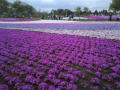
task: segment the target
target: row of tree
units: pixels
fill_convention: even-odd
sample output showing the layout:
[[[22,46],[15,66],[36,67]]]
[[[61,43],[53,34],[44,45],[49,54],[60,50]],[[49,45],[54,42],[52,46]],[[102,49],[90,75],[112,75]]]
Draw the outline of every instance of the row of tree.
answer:
[[[109,14],[108,10],[97,11],[96,9],[93,13],[91,10],[88,9],[90,8],[84,7],[82,10],[81,7],[78,7],[74,10],[76,11],[72,11],[68,9],[62,9],[52,10],[50,14],[52,15],[56,14],[54,15],[68,16],[71,14],[75,16],[83,16],[96,15],[108,15]]]
[[[111,3],[109,8],[112,10],[114,11],[112,12],[120,13],[120,0],[112,0],[112,3]]]
[[[19,17],[17,18],[24,17],[28,17],[35,16],[37,11],[30,5],[22,2],[18,0],[17,0],[13,3],[10,3],[6,0],[0,0],[0,17]]]
[[[68,9],[63,9],[51,10],[51,12],[50,13],[46,12],[42,12],[38,11],[30,5],[22,2],[20,0],[16,0],[14,3],[10,3],[6,0],[0,0],[0,17],[9,17],[24,18],[39,17],[44,18],[51,17],[55,15],[64,17],[67,16],[71,15],[78,16],[82,16],[97,15],[109,15],[109,14],[108,10],[104,10],[100,11],[95,10],[94,12],[90,11],[90,9],[86,7],[84,7],[83,9],[80,7],[78,7],[74,10],[76,11],[72,11]],[[112,3],[110,5],[110,9],[114,12],[116,13],[120,11],[120,0],[112,0]]]
[[[60,15],[65,16],[69,16],[67,15],[73,14],[77,16],[84,15],[90,15],[92,12],[88,9],[90,8],[84,7],[82,11],[81,7],[78,7],[74,10],[76,11],[72,11],[68,9],[62,9],[52,10],[50,14]]]

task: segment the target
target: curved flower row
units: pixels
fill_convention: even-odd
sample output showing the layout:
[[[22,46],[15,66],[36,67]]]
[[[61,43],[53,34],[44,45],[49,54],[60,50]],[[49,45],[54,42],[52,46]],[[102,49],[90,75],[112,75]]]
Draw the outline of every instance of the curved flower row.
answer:
[[[0,89],[3,90],[17,90],[15,89],[22,90],[80,90],[84,89],[91,90],[119,90],[120,88],[120,41],[114,40],[101,39],[84,37],[66,35],[52,34],[43,33],[35,32],[22,31],[14,30],[0,29]]]
[[[120,23],[93,23],[95,24],[90,23],[86,24],[88,23],[63,23],[65,24],[61,23],[46,23],[32,24],[6,24],[8,23],[4,24],[1,23],[0,26],[2,28],[21,28],[36,29],[44,29],[59,30],[120,30]]]
[[[29,19],[17,18],[0,18],[0,21],[5,21],[9,22],[13,21],[11,22],[16,21],[35,21],[40,19]]]
[[[110,16],[83,16],[86,18],[94,20],[109,20]],[[118,16],[113,15],[112,18],[112,20],[115,20],[120,19],[120,17]]]

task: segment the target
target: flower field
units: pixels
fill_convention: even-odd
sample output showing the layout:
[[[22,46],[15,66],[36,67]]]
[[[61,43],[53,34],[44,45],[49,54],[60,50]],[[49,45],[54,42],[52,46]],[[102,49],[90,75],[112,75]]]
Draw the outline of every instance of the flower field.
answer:
[[[83,16],[86,18],[93,20],[101,20],[99,21],[109,20],[110,16]],[[117,20],[119,18],[120,20],[120,16],[117,16],[113,15],[112,18],[112,20]]]
[[[29,19],[17,18],[0,18],[0,21],[9,22],[13,21],[11,22],[16,21],[14,22],[19,21],[35,21],[40,19]]]
[[[40,23],[26,24],[12,24],[8,23],[10,24],[5,23],[4,25],[4,23],[0,23],[0,27],[3,28],[22,28],[37,29],[50,29],[54,30],[52,29],[57,30],[120,30],[120,23],[104,23],[100,22],[102,23]]]
[[[0,29],[0,90],[120,90],[120,41],[118,40],[113,40],[103,39],[84,37],[68,35],[53,34],[36,32],[30,32],[28,31],[16,30]]]

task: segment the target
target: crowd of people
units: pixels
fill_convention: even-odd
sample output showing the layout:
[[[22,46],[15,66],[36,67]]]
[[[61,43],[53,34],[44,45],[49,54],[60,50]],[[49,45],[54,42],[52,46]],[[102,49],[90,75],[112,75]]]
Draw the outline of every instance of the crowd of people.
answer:
[[[50,20],[63,20],[65,17],[64,16],[56,15],[51,15],[53,16],[48,16],[47,19]],[[72,19],[73,21],[75,16],[71,14],[67,16],[66,16],[66,20],[70,20],[71,21]],[[108,18],[109,16],[109,19],[107,20],[112,21],[114,16],[113,14],[109,14]],[[117,18],[113,20],[120,21],[120,17],[115,17]],[[42,19],[46,19],[43,15],[41,18]],[[78,18],[79,20],[81,19],[79,18]]]

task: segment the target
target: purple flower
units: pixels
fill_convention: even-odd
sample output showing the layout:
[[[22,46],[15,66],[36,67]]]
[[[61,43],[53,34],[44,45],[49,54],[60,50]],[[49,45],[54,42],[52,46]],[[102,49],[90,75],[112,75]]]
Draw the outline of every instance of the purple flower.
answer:
[[[48,89],[48,84],[43,82],[39,84],[38,89],[40,90],[44,90]]]
[[[114,73],[111,73],[108,75],[114,79],[115,78],[120,78],[120,76],[118,74]]]
[[[43,72],[37,72],[36,75],[36,77],[42,77],[46,74]]]
[[[53,79],[54,84],[57,85],[61,82],[60,81],[59,79]]]
[[[120,71],[120,67],[115,66],[115,67],[110,68],[116,73],[118,73]]]
[[[21,86],[17,89],[20,90],[34,90],[34,87],[31,85],[24,85],[22,86]]]
[[[62,81],[61,83],[60,81],[60,86],[66,86],[68,83],[66,81]]]
[[[73,84],[68,84],[66,88],[66,90],[78,90],[78,89],[77,85]]]
[[[41,81],[40,80],[38,77],[37,79],[31,75],[27,75],[25,79],[26,82],[29,82],[33,84],[37,84]]]
[[[0,84],[0,90],[9,90],[8,87],[8,85],[4,84]]]
[[[97,86],[91,86],[90,88],[93,90],[99,90],[101,89]]]
[[[102,87],[105,89],[110,90],[115,90],[110,86],[112,85],[107,84],[106,87]]]
[[[102,64],[101,67],[105,69],[109,67],[107,64]]]
[[[120,82],[117,82],[115,83],[117,88],[120,89]]]
[[[83,87],[83,88],[87,88],[91,87],[91,89],[95,90],[99,90],[99,86],[105,88],[112,90],[113,89],[119,89],[119,82],[115,82],[120,79],[120,64],[119,57],[120,49],[119,51],[120,45],[120,41],[118,40],[111,40],[99,38],[95,38],[85,37],[66,35],[56,34],[44,33],[16,30],[0,29],[0,77],[4,80],[2,81],[8,82],[8,84],[13,86],[12,89],[16,89],[19,88],[24,90],[28,90],[34,88],[34,84],[36,89],[38,85],[38,90],[55,90],[53,89],[60,90],[75,90],[79,89],[77,85],[78,81]],[[29,27],[33,28],[33,27],[37,28],[41,27],[41,29],[50,28],[54,29],[55,28],[60,28],[64,29],[65,27],[68,28],[77,29],[82,28],[82,30],[89,29],[91,26],[94,29],[99,27],[99,24],[44,24],[25,24],[27,25],[21,24],[0,24],[0,26],[7,27]],[[116,25],[111,23],[112,27],[108,24],[102,25],[104,24],[100,24],[100,27],[111,27],[111,31],[113,26],[115,27],[119,30],[120,28],[118,23],[116,27]],[[101,83],[105,81],[107,82],[104,84]],[[114,85],[115,83],[115,87],[111,87]],[[108,87],[106,85],[109,83]],[[26,85],[26,84],[30,84],[31,85]],[[113,82],[111,83],[108,82]]]
[[[12,79],[11,77],[8,83],[11,85],[14,85],[16,83],[21,83],[21,79],[20,81],[19,77],[13,77]]]
[[[93,78],[89,81],[93,84],[100,84],[100,79],[96,78]]]
[[[48,90],[56,90],[55,87],[50,85],[48,88]]]

